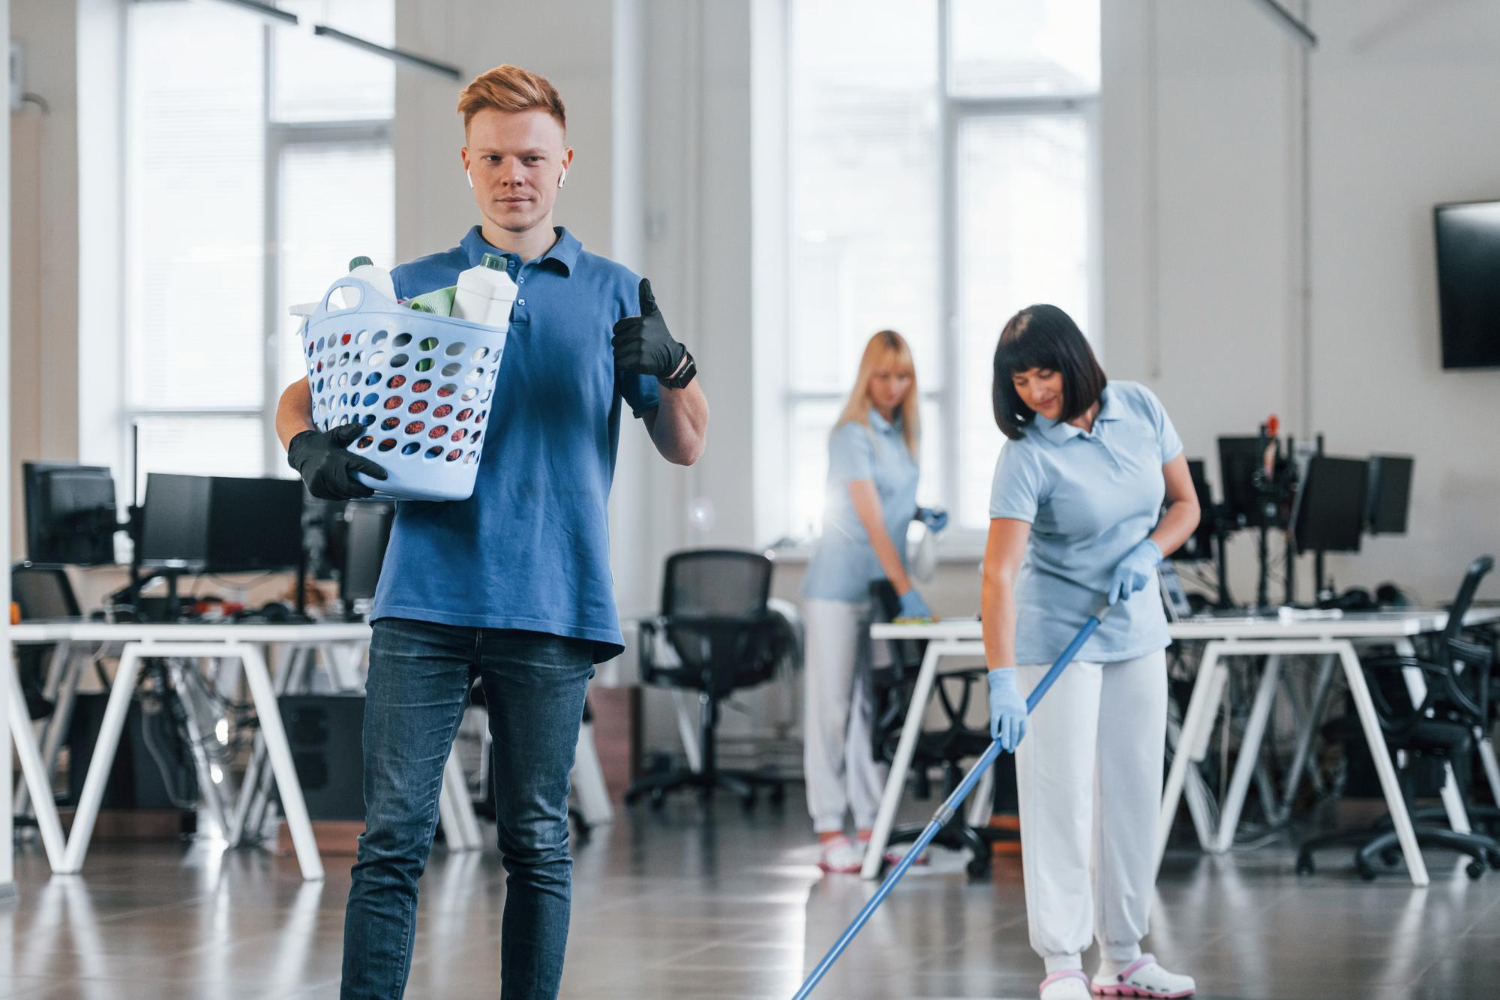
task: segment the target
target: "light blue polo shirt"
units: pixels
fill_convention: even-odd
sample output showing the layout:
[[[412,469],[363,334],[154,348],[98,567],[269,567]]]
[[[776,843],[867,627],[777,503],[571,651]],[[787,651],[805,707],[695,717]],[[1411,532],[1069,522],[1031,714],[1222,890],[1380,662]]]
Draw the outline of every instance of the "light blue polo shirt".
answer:
[[[371,618],[397,617],[460,626],[527,630],[593,641],[596,662],[623,651],[610,575],[607,506],[615,463],[623,400],[639,418],[659,405],[655,378],[616,373],[611,338],[615,321],[639,313],[639,277],[623,266],[583,250],[578,240],[559,226],[552,249],[530,263],[487,244],[477,225],[452,249],[406,262],[392,270],[396,294],[403,299],[455,284],[458,274],[491,253],[504,257],[518,292],[490,408],[474,494],[464,502],[399,502]]]
[[[885,577],[866,530],[856,512],[847,488],[850,481],[871,480],[878,496],[886,530],[905,566],[907,529],[915,513],[919,468],[903,437],[899,415],[893,424],[872,407],[868,414],[869,426],[852,421],[835,426],[829,441],[830,460],[822,535],[810,564],[802,593],[803,597],[864,603],[869,600],[869,582]]]
[[[1048,664],[1061,654],[1088,616],[1106,601],[1107,586],[1118,563],[1156,528],[1165,492],[1163,465],[1180,455],[1183,445],[1157,396],[1139,383],[1112,381],[1105,387],[1092,433],[1038,416],[1021,440],[1005,443],[995,469],[989,516],[1022,520],[1033,525],[1017,584],[1016,658],[1019,664]],[[1165,647],[1170,641],[1158,587],[1149,586],[1117,604],[1078,655],[1084,661],[1107,662],[1131,659]]]

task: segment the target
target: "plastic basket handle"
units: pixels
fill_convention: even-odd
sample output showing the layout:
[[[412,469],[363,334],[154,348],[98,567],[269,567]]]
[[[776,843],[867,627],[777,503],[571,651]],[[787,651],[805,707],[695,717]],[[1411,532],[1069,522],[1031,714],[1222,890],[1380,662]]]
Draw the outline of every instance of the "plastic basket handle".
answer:
[[[356,311],[364,307],[367,302],[386,298],[366,282],[351,275],[344,275],[331,284],[322,298],[317,312],[309,319],[316,319],[330,314]],[[335,291],[345,287],[353,287],[359,290],[360,298],[356,306],[338,309],[329,309],[329,303]]]

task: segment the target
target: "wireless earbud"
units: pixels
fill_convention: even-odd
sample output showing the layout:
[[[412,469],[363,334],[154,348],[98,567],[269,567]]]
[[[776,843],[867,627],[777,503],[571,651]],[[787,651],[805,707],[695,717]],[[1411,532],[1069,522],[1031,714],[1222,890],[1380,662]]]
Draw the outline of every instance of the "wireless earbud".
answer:
[[[466,170],[466,178],[468,182],[468,186],[472,189],[474,187],[470,171]]]
[[[567,168],[564,167],[559,178],[558,187],[560,190],[564,185],[567,174]]]

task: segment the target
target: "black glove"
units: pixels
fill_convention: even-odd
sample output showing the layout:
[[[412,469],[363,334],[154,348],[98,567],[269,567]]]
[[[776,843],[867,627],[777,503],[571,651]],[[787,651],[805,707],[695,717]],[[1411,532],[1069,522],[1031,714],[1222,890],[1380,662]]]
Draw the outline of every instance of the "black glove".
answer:
[[[363,499],[373,495],[373,491],[354,477],[357,471],[380,480],[388,479],[387,470],[366,457],[348,452],[346,447],[366,432],[360,423],[349,423],[324,432],[309,430],[297,434],[288,445],[288,464],[299,473],[314,497],[325,500]]]
[[[621,319],[614,325],[612,342],[617,368],[626,372],[654,376],[662,380],[671,377],[682,364],[687,352],[686,348],[672,338],[658,309],[648,279],[642,278],[639,287],[641,315]]]

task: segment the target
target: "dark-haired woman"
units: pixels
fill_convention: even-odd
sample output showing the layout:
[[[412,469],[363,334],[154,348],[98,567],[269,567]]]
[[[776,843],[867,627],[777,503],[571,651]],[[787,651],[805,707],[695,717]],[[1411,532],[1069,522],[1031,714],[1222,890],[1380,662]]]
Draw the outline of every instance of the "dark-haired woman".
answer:
[[[1160,799],[1167,709],[1166,622],[1155,582],[1158,563],[1190,535],[1200,516],[1180,439],[1157,397],[1138,383],[1108,382],[1085,338],[1068,314],[1053,305],[1024,308],[1005,325],[995,354],[993,396],[996,422],[1007,438],[994,474],[982,601],[992,731],[1016,756],[1030,943],[1046,963],[1042,1000],[1087,1000],[1091,993],[1162,998],[1189,996],[1195,989],[1192,978],[1168,971],[1142,950],[1155,883],[1154,834]],[[1107,600],[1113,610],[1028,719],[1024,700],[1091,613]],[[1082,970],[1082,953],[1097,936],[1102,963],[1092,982]]]

